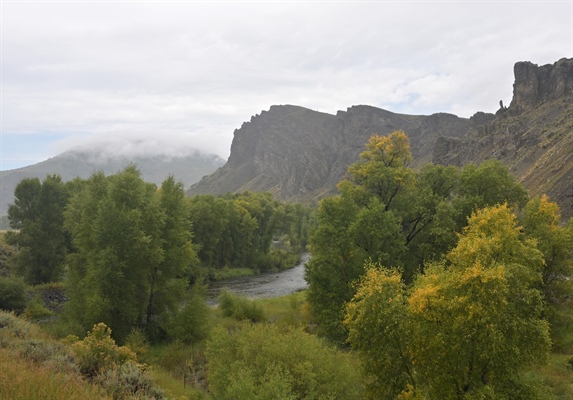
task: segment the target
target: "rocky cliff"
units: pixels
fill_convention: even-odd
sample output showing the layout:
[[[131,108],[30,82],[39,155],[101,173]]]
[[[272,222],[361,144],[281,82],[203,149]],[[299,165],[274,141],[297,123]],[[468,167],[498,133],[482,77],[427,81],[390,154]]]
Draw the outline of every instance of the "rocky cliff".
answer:
[[[543,194],[547,194],[560,204],[563,216],[568,218],[573,215],[572,189],[573,185],[573,60],[564,58],[550,65],[538,66],[529,62],[517,62],[514,68],[515,81],[513,89],[513,97],[509,107],[501,107],[493,120],[484,124],[480,129],[458,138],[442,137],[437,140],[433,155],[434,163],[461,165],[470,162],[478,163],[489,158],[499,159],[505,163],[524,185],[532,196]]]
[[[291,105],[274,106],[251,119],[235,131],[229,159],[226,165],[191,187],[189,194],[219,194],[249,190],[256,191],[270,191],[278,198],[285,200],[312,201],[336,192],[336,185],[343,177],[349,165],[357,160],[370,136],[375,133],[385,135],[399,129],[404,130],[410,137],[413,154],[417,165],[430,161],[437,137],[459,137],[473,131],[494,116],[482,113],[481,118],[460,118],[454,115],[442,113],[426,116],[404,115],[369,106],[353,106],[334,115],[322,113]]]

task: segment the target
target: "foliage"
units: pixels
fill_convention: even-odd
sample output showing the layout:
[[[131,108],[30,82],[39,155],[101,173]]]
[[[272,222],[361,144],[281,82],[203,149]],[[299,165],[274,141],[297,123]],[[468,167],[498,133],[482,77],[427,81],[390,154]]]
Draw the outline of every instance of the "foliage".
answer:
[[[206,303],[203,296],[196,290],[191,292],[183,305],[173,313],[166,328],[168,336],[171,340],[177,340],[187,344],[192,344],[197,343],[206,338],[209,332],[210,325],[209,322],[209,308]]]
[[[21,312],[26,305],[26,285],[22,279],[15,277],[0,277],[0,309],[10,311]]]
[[[110,369],[106,369],[95,378],[95,382],[105,389],[114,399],[125,399],[127,396],[139,399],[161,399],[165,398],[165,394],[163,390],[155,387],[152,379],[142,371],[141,367],[135,363],[128,361],[120,365]]]
[[[228,332],[220,328],[215,330],[207,345],[207,349],[209,388],[217,399],[245,399],[361,399],[360,379],[347,354],[328,347],[315,337],[296,329],[281,330],[273,325],[244,323],[239,331]]]
[[[40,297],[37,296],[27,302],[25,310],[23,314],[24,318],[31,321],[40,320],[54,315],[54,312],[49,309],[45,307],[44,303]]]
[[[534,395],[521,381],[521,374],[528,366],[546,360],[550,344],[548,323],[542,319],[543,299],[538,289],[541,279],[542,257],[534,242],[524,238],[515,216],[506,205],[483,209],[473,214],[464,230],[456,247],[448,253],[447,263],[435,263],[427,267],[425,274],[418,277],[410,290],[406,290],[399,274],[370,266],[347,310],[346,323],[350,331],[349,342],[360,352],[367,379],[368,391],[370,398],[404,398],[407,394],[440,399],[503,398],[530,398]]]
[[[85,338],[72,344],[72,348],[76,357],[78,365],[82,374],[88,377],[94,377],[100,373],[113,367],[121,365],[129,361],[136,361],[136,355],[128,348],[123,346],[119,347],[111,337],[111,330],[103,322],[95,325]]]
[[[196,252],[193,244],[187,204],[182,185],[169,178],[164,182],[159,190],[152,184],[144,183],[136,167],[130,166],[120,173],[106,178],[100,173],[93,174],[72,198],[65,214],[67,230],[71,231],[75,252],[68,256],[69,267],[67,317],[85,329],[102,320],[113,329],[115,338],[121,343],[133,328],[142,328],[151,340],[158,340],[164,337],[168,315],[176,309],[194,272],[193,268],[196,264]]]
[[[198,256],[204,267],[220,270],[226,268],[250,268],[256,271],[280,269],[290,262],[290,258],[269,254],[273,238],[281,236],[290,244],[290,250],[298,254],[306,245],[310,215],[310,208],[299,204],[285,204],[273,199],[271,193],[258,193],[246,192],[241,194],[227,195],[223,197],[216,197],[209,195],[196,195],[191,200],[191,219],[196,240],[199,246]]]
[[[573,219],[567,225],[561,226],[560,221],[561,217],[558,205],[550,200],[546,195],[530,200],[524,209],[522,220],[525,235],[537,241],[537,248],[543,253],[544,265],[542,274],[543,278],[543,289],[546,299],[552,304],[560,303],[573,293],[573,288],[571,280],[573,276]]]
[[[59,280],[62,276],[64,261],[69,248],[69,239],[64,230],[64,222],[63,213],[68,200],[68,190],[58,175],[48,175],[42,182],[37,178],[25,178],[15,188],[15,203],[9,206],[8,213],[11,228],[18,230],[8,232],[6,238],[9,243],[18,247],[19,251],[14,259],[15,269],[18,274],[24,277],[28,284],[36,284]]]
[[[253,322],[261,322],[267,320],[263,309],[259,303],[255,300],[250,300],[245,297],[237,295],[225,289],[223,289],[219,295],[219,308],[224,316],[231,317],[240,321],[245,320]]]
[[[466,225],[468,216],[479,207],[491,206],[507,202],[513,206],[524,206],[527,193],[502,164],[496,161],[487,161],[478,166],[468,164],[461,171],[452,166],[428,165],[416,172],[407,166],[412,160],[408,139],[404,132],[397,131],[385,137],[375,135],[371,137],[359,161],[349,167],[347,179],[338,184],[339,195],[321,200],[317,215],[317,226],[310,234],[310,245],[313,256],[306,269],[306,278],[309,283],[308,299],[313,314],[319,324],[319,333],[343,344],[347,334],[342,322],[344,315],[344,306],[355,294],[357,281],[365,274],[364,263],[369,260],[400,271],[402,279],[408,284],[412,283],[417,275],[424,273],[424,266],[430,261],[439,260],[456,245],[458,232]]]

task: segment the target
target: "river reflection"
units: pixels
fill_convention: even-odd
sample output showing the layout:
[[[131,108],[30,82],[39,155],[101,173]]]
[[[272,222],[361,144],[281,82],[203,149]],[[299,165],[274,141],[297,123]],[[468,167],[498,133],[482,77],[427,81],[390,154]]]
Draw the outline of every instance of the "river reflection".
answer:
[[[220,291],[225,287],[232,292],[252,299],[257,298],[262,298],[277,297],[290,294],[307,288],[307,283],[304,278],[304,265],[310,258],[309,252],[301,254],[301,262],[294,267],[285,271],[270,273],[264,273],[259,275],[244,277],[217,282],[210,284],[207,294],[207,303],[213,305],[217,303],[217,297]]]

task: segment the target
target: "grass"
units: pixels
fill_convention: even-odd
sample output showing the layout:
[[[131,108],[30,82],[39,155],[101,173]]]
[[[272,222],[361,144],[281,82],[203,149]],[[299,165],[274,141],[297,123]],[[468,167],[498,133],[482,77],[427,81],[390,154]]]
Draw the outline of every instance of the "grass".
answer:
[[[75,400],[108,399],[100,389],[82,380],[80,376],[56,372],[51,368],[21,359],[8,349],[0,349],[0,398],[16,400],[41,400],[66,399]]]

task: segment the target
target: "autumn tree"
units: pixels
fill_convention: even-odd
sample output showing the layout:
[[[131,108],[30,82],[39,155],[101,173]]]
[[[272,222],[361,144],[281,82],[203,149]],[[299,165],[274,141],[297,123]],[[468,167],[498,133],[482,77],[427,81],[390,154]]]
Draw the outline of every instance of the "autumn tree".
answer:
[[[524,368],[546,359],[550,345],[548,323],[542,318],[543,298],[538,288],[541,280],[542,256],[534,242],[524,237],[513,212],[505,205],[483,209],[473,214],[464,230],[456,247],[448,254],[445,262],[429,264],[425,274],[418,277],[411,290],[406,290],[398,274],[372,267],[362,280],[358,291],[347,307],[346,324],[350,330],[349,341],[360,353],[368,380],[370,398],[393,398],[418,395],[424,398],[457,399],[484,398],[535,398],[535,392],[519,382]]]
[[[310,245],[313,256],[306,269],[306,276],[309,283],[308,297],[311,309],[320,326],[320,331],[331,339],[344,342],[345,330],[342,324],[344,304],[352,298],[356,290],[355,283],[364,273],[364,261],[369,260],[380,263],[388,268],[397,268],[407,284],[412,283],[418,274],[423,274],[425,266],[431,260],[438,261],[456,245],[458,232],[467,224],[467,218],[480,207],[506,203],[520,207],[524,205],[526,191],[500,162],[487,161],[479,165],[469,165],[460,170],[454,166],[426,165],[416,172],[408,166],[412,160],[408,138],[404,132],[397,131],[387,136],[372,135],[358,161],[349,167],[347,178],[338,184],[340,195],[321,200],[317,215],[317,226],[310,235]]]
[[[16,229],[7,236],[8,243],[18,246],[19,251],[15,258],[15,270],[30,284],[37,284],[60,280],[64,269],[64,261],[69,248],[69,239],[64,229],[64,209],[68,201],[68,190],[58,175],[48,175],[42,182],[37,178],[25,178],[15,188],[15,200],[8,210],[8,216],[11,228]]]

